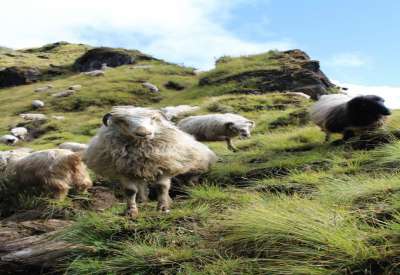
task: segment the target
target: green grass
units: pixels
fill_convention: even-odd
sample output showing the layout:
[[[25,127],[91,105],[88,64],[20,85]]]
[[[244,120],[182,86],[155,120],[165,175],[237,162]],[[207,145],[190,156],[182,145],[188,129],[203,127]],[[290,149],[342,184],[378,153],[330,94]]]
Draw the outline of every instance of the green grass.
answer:
[[[279,69],[286,61],[276,59],[276,51],[263,54],[236,58],[225,57],[220,59],[215,69],[197,76],[192,69],[156,60],[140,61],[138,65],[149,65],[153,67],[133,69],[131,65],[107,70],[105,77],[93,78],[77,74],[64,75],[49,81],[0,90],[0,134],[8,133],[9,129],[22,121],[18,114],[22,112],[33,112],[30,106],[32,99],[42,99],[46,105],[40,112],[48,115],[50,119],[44,126],[49,130],[33,141],[19,144],[36,150],[54,147],[65,141],[88,142],[101,124],[101,118],[114,104],[157,107],[185,104],[201,106],[196,114],[215,112],[231,112],[240,114],[257,122],[251,138],[245,140],[235,139],[234,143],[240,150],[236,153],[229,151],[224,142],[208,142],[209,147],[217,153],[219,160],[205,177],[202,185],[183,187],[184,194],[173,199],[172,212],[164,216],[155,210],[156,202],[140,205],[140,217],[134,222],[122,216],[126,204],[122,202],[103,212],[90,212],[83,206],[91,199],[90,195],[71,196],[61,203],[17,192],[11,182],[2,180],[0,194],[1,209],[12,210],[1,215],[12,214],[15,210],[41,208],[45,218],[60,217],[74,220],[74,224],[58,237],[67,241],[92,247],[92,252],[75,252],[61,268],[67,274],[363,274],[395,274],[399,272],[400,218],[399,168],[400,160],[400,144],[397,140],[369,151],[351,149],[349,145],[334,145],[324,142],[324,134],[306,119],[300,120],[298,111],[307,109],[311,103],[303,98],[295,99],[276,93],[257,95],[230,94],[241,85],[233,82],[202,86],[197,83],[204,77],[214,80],[252,70]],[[68,67],[74,58],[82,53],[86,46],[70,44],[49,50],[17,51],[18,57],[1,58],[0,66],[25,64],[46,67],[50,62]],[[54,99],[51,93],[63,90],[74,84],[81,84],[83,88],[70,98]],[[396,110],[387,123],[388,130],[396,129],[400,123],[400,113]],[[160,94],[152,94],[142,87],[142,81],[148,81],[160,87]],[[186,88],[181,91],[169,90],[163,86],[169,81],[179,82]],[[45,93],[35,93],[34,89],[51,83],[55,88]],[[53,115],[64,115],[66,120],[54,120]],[[0,151],[15,147],[0,145]],[[37,57],[44,54],[49,56],[48,61]],[[107,186],[116,187],[114,182],[104,182]]]
[[[216,68],[208,72],[203,73],[200,77],[210,79],[214,81],[236,74],[248,71],[258,70],[275,69],[280,69],[282,64],[276,60],[272,58],[276,56],[276,51],[271,51],[266,53],[257,55],[246,56],[242,56],[238,58],[226,57],[222,57],[218,59],[216,64]]]
[[[224,236],[221,242],[233,255],[246,255],[254,258],[259,262],[261,270],[268,273],[291,274],[324,274],[332,272],[346,272],[350,267],[353,272],[361,271],[366,262],[383,258],[387,252],[384,247],[370,244],[370,240],[375,237],[382,242],[378,235],[374,236],[375,229],[359,223],[348,210],[338,207],[333,209],[315,201],[294,197],[272,197],[265,201],[243,209],[232,211],[229,219],[219,223]]]

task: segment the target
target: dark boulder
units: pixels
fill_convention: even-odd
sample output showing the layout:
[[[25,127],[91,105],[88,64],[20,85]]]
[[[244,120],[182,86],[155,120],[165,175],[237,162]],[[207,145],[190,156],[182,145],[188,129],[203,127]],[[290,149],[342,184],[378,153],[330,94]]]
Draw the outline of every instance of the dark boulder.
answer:
[[[181,90],[185,89],[185,86],[175,81],[169,81],[164,85],[165,87],[165,88],[173,90],[181,91]]]
[[[9,67],[0,71],[0,88],[9,87],[26,84],[32,83],[37,81],[41,79],[42,74],[37,68],[27,67]]]
[[[116,67],[129,64],[133,64],[135,60],[126,50],[102,47],[100,48],[95,48],[88,51],[83,55],[76,60],[73,66],[74,70],[82,72],[97,70],[101,69],[103,64],[105,64],[109,67]]]

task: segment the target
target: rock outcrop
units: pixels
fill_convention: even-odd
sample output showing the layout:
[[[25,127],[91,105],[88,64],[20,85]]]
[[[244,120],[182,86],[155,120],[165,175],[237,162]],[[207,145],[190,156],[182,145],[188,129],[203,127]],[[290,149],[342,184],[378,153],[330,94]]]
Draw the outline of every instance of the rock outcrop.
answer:
[[[228,74],[211,73],[200,79],[199,86],[210,85],[215,85],[232,82],[236,82],[240,88],[240,91],[235,90],[234,92],[257,94],[280,91],[278,92],[301,92],[308,95],[313,99],[317,99],[320,95],[328,93],[328,89],[336,87],[320,69],[319,61],[313,60],[304,52],[300,50],[291,50],[282,52],[274,52],[269,61],[275,61],[278,66],[266,66],[265,69],[259,66],[256,69],[242,70],[236,73]],[[217,61],[216,70],[218,70],[219,62],[222,63],[230,62],[225,60]]]
[[[129,53],[128,51],[124,50],[115,49],[111,48],[102,47],[100,48],[95,48],[88,51],[86,53],[76,60],[73,66],[76,71],[84,72],[89,71],[97,70],[101,69],[103,64],[105,64],[109,67],[117,67],[122,65],[133,64],[135,60]]]
[[[41,79],[42,73],[38,70],[40,69],[29,67],[9,67],[2,70],[0,70],[0,88],[9,87],[26,84],[32,83],[37,81]]]

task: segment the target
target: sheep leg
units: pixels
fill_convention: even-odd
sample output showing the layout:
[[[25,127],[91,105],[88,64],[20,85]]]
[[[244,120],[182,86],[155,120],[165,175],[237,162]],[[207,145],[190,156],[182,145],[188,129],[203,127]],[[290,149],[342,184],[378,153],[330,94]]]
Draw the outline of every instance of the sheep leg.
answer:
[[[233,144],[231,139],[230,138],[226,138],[227,145],[228,149],[234,152],[237,152],[238,150]]]
[[[138,202],[144,203],[148,201],[148,189],[146,185],[147,184],[140,184],[136,187],[138,187],[138,191],[137,198]]]
[[[136,202],[136,196],[138,192],[138,188],[136,184],[135,183],[126,181],[126,182],[122,183],[124,184],[125,193],[127,198],[127,211],[126,209],[125,215],[133,219],[137,218],[139,213],[138,210]]]
[[[188,182],[190,186],[195,186],[199,183],[200,179],[200,175],[191,175],[191,176]]]
[[[171,178],[169,177],[163,177],[158,180],[156,184],[157,192],[157,198],[158,202],[157,209],[162,212],[167,213],[170,211],[170,202],[171,200],[169,196],[169,191],[171,183]]]
[[[343,140],[346,141],[354,137],[355,135],[353,131],[351,130],[346,130],[345,132],[344,130],[343,136]]]
[[[329,142],[331,137],[331,134],[328,132],[324,133],[326,134],[325,137],[325,142]]]

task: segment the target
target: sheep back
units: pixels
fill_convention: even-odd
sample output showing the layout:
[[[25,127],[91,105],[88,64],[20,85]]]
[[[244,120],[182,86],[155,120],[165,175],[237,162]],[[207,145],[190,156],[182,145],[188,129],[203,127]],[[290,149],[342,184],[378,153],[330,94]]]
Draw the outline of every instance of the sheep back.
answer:
[[[330,95],[324,95],[311,107],[310,112],[310,116],[312,121],[322,129],[326,131],[335,132],[341,132],[347,125],[349,123],[347,118],[346,111],[346,104],[351,98],[350,96],[342,94],[334,94]]]
[[[181,120],[178,124],[179,129],[194,136],[197,140],[202,141],[215,141],[222,140],[226,137],[232,137],[232,132],[227,130],[226,123],[230,122],[235,123],[241,123],[249,121],[249,120],[239,115],[228,113],[224,114],[214,114],[195,116],[191,116]]]
[[[16,161],[13,169],[16,182],[22,186],[30,187],[35,186],[40,187],[48,191],[54,192],[55,197],[57,197],[58,193],[66,193],[69,189],[74,187],[79,191],[83,191],[92,186],[92,183],[85,166],[78,155],[68,150],[60,149],[53,149],[49,150],[45,150],[32,153]]]
[[[86,164],[97,173],[108,178],[118,178],[123,177],[153,180],[162,175],[174,176],[181,174],[192,172],[196,172],[200,173],[208,170],[210,165],[216,161],[216,155],[206,146],[196,141],[189,135],[181,131],[171,124],[168,123],[160,125],[160,130],[152,140],[138,140],[119,135],[119,132],[111,127],[102,127],[99,132],[91,141],[84,157]]]

